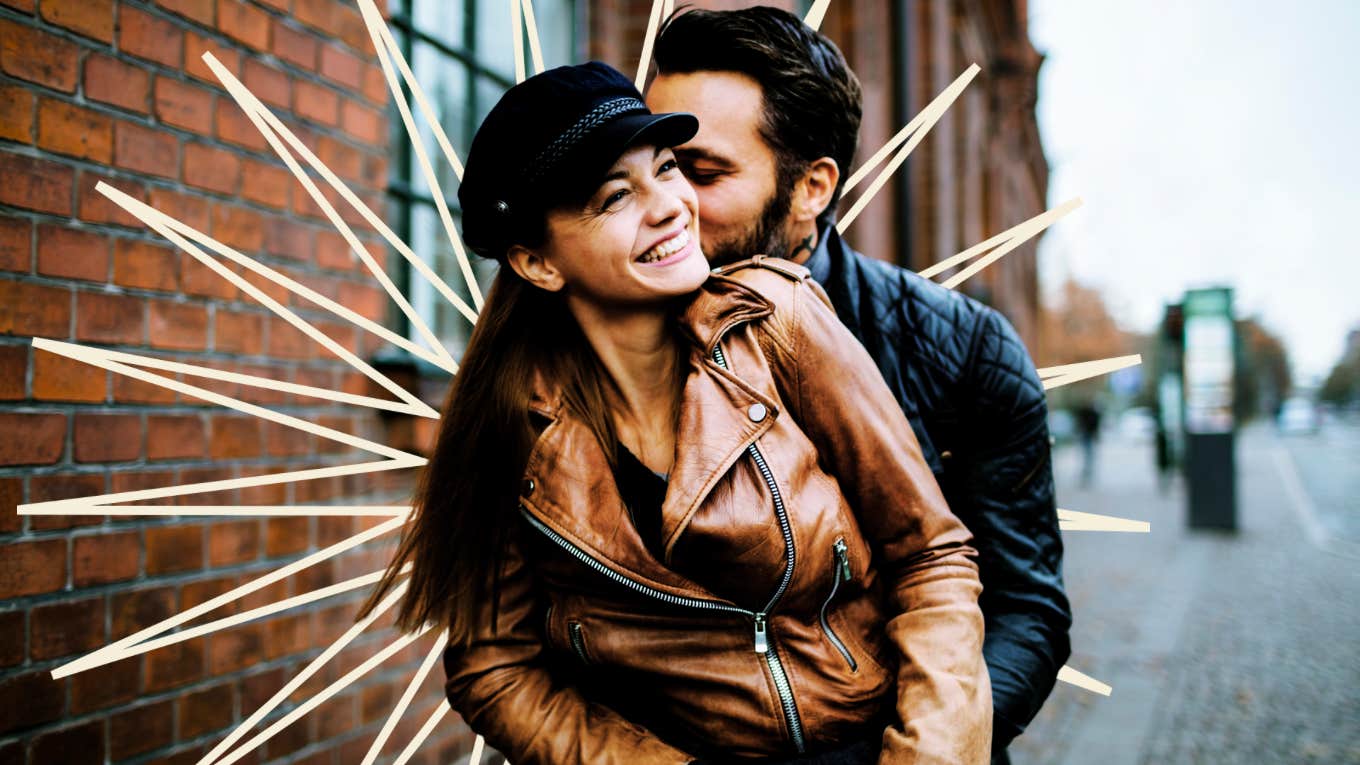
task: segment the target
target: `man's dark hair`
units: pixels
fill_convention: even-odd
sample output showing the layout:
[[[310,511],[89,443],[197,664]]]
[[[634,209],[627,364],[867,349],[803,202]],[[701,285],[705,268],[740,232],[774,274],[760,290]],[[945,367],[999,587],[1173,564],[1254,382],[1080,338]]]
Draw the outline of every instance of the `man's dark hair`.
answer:
[[[835,220],[836,210],[857,144],[862,111],[862,88],[836,45],[791,13],[772,7],[760,6],[730,11],[714,11],[680,8],[662,27],[656,40],[654,57],[660,74],[704,71],[730,71],[750,76],[761,86],[764,98],[761,134],[774,153],[777,165],[777,183],[783,188],[791,185],[813,160],[829,155],[839,166],[840,178],[832,199],[817,221],[820,228]]]

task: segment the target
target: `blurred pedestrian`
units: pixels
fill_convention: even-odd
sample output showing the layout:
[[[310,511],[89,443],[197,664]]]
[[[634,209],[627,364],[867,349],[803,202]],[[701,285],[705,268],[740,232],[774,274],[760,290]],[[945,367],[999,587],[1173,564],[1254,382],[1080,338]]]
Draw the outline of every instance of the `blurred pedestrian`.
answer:
[[[1100,411],[1094,402],[1087,402],[1078,407],[1075,412],[1075,418],[1082,454],[1082,463],[1080,481],[1083,488],[1089,487],[1094,482],[1097,456],[1096,451],[1097,442],[1099,438],[1101,415]]]

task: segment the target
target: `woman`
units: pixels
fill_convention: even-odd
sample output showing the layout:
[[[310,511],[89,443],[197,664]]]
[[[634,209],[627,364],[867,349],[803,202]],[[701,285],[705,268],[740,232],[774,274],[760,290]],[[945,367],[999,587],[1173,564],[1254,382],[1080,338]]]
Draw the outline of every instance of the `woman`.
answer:
[[[711,275],[699,247],[696,201],[669,148],[692,138],[698,126],[691,114],[651,115],[626,77],[600,63],[545,71],[510,90],[490,113],[474,138],[460,192],[467,244],[502,264],[465,354],[400,549],[365,613],[398,581],[401,567],[413,564],[397,623],[408,631],[429,622],[449,629],[446,690],[452,706],[513,763],[673,763],[738,759],[765,762],[987,762],[990,744],[991,692],[981,654],[980,588],[967,531],[947,509],[908,424],[866,353],[842,326],[804,268],[766,259]]]

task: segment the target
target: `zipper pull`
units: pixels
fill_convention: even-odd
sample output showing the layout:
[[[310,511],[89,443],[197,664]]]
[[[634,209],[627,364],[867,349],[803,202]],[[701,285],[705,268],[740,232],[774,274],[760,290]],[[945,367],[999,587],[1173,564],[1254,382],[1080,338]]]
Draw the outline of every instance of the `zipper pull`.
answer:
[[[765,616],[763,613],[756,613],[754,619],[754,646],[756,654],[766,654],[768,651],[768,645]]]
[[[847,546],[843,538],[838,537],[835,541],[833,549],[837,561],[839,565],[840,575],[843,581],[849,582],[851,578],[851,571],[848,559]]]

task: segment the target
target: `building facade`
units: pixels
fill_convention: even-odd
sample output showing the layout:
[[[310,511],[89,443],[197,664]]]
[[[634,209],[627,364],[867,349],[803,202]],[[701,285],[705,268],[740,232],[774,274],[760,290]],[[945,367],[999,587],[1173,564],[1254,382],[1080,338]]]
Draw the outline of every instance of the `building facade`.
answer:
[[[372,459],[362,452],[32,347],[38,336],[348,393],[385,396],[371,381],[94,190],[104,181],[367,318],[413,337],[415,332],[200,58],[209,50],[412,248],[457,288],[457,267],[354,0],[0,0],[0,764],[196,762],[349,629],[363,591],[349,592],[54,680],[53,669],[370,528],[373,519],[343,517],[18,516],[20,504],[329,467]],[[919,270],[1031,217],[1045,208],[1046,169],[1033,114],[1038,55],[1027,40],[1025,2],[833,0],[821,28],[842,46],[866,88],[861,157],[868,157],[973,61],[983,72],[847,233],[852,244],[870,254]],[[463,153],[480,118],[515,77],[508,4],[500,0],[392,0],[382,7],[455,149]],[[265,743],[244,761],[340,765],[362,760],[431,644],[413,642]],[[596,57],[633,72],[652,3],[646,0],[533,0],[547,66]],[[272,388],[178,376],[180,381],[418,454],[430,443],[434,421],[375,412]],[[171,498],[175,504],[276,505],[362,504],[405,501],[414,470],[271,484]],[[233,266],[247,281],[434,406],[439,405],[450,378],[301,297]],[[381,570],[396,541],[390,537],[327,559],[191,622],[196,625]],[[360,218],[345,212],[358,237],[448,347],[461,349],[470,326]],[[963,289],[998,307],[1032,341],[1038,308],[1032,243],[967,282]],[[247,738],[317,694],[396,637],[381,618],[285,699]],[[442,701],[442,671],[435,665],[378,761],[391,762]],[[449,715],[412,762],[454,762],[472,747],[467,727]],[[452,202],[457,177],[441,165],[437,178]],[[811,3],[785,2],[799,14]]]

